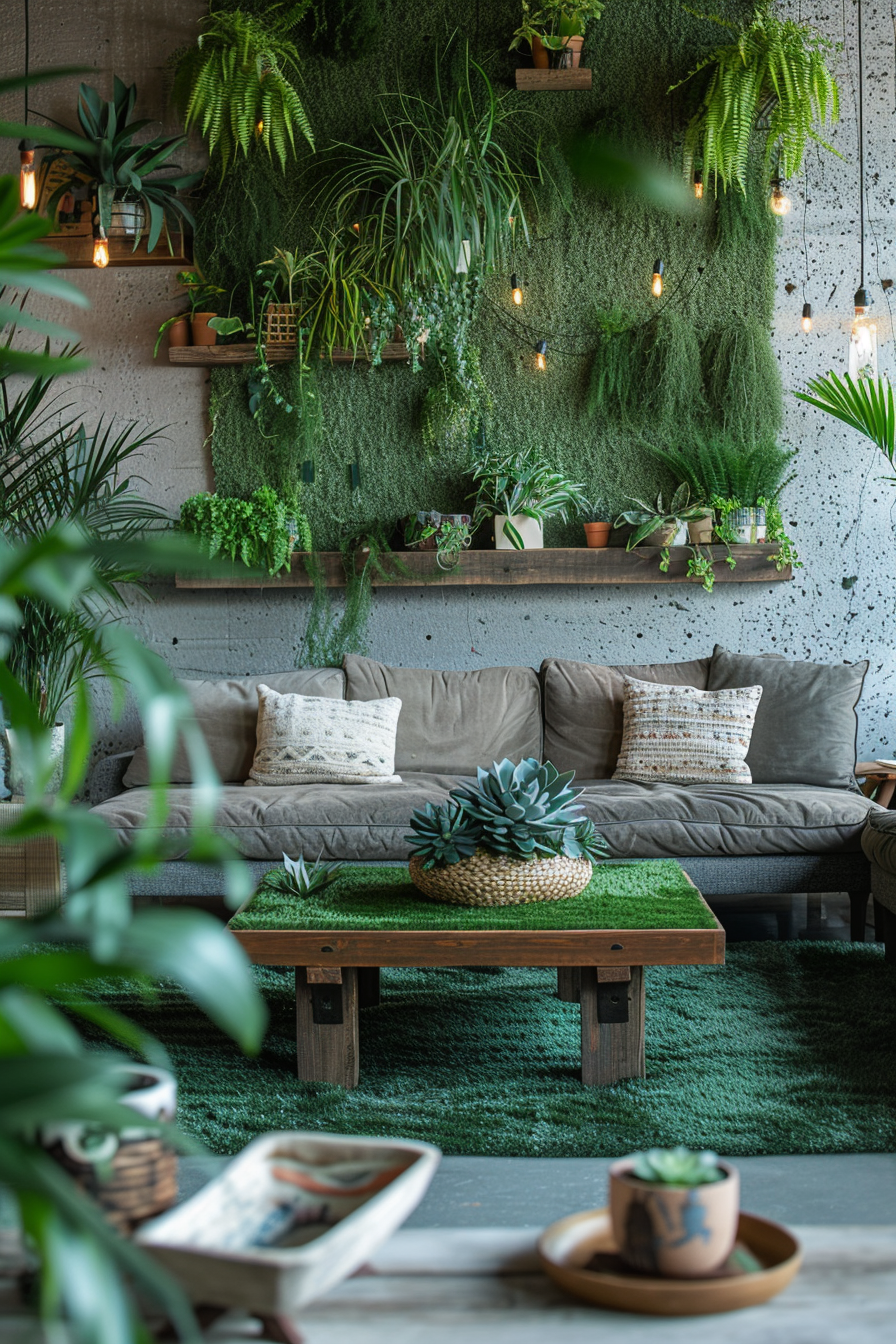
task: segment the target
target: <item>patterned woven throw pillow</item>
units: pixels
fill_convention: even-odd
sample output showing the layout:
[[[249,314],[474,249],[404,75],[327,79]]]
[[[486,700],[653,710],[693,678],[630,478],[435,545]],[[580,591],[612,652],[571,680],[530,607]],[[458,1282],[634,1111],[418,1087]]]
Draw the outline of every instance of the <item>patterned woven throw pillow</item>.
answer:
[[[760,685],[727,690],[705,691],[684,685],[664,685],[625,677],[624,702],[624,725],[622,746],[613,778],[642,782],[660,781],[679,784],[708,783],[751,784],[752,778],[746,762],[756,711],[763,691]]]
[[[402,778],[394,773],[396,733],[402,702],[397,697],[366,701],[346,701],[329,698],[278,693],[260,683],[256,752],[246,784],[291,785],[314,783],[364,784],[369,783],[400,783]]]

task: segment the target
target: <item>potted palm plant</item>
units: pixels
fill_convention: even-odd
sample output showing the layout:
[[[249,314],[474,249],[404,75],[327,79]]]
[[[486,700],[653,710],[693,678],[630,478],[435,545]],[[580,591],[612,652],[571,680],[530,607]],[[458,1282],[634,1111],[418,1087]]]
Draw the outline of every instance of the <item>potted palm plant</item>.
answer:
[[[587,22],[600,18],[608,0],[542,0],[535,9],[523,0],[521,25],[514,34],[510,46],[511,50],[518,49],[523,42],[528,42],[532,50],[533,65],[537,68],[548,68],[552,63],[558,68],[579,68]]]
[[[171,252],[170,228],[194,225],[193,215],[180,195],[199,183],[202,173],[157,177],[160,168],[176,169],[170,157],[186,143],[186,136],[159,137],[134,145],[134,136],[149,123],[131,120],[137,97],[136,85],[127,86],[115,75],[112,101],[103,100],[95,88],[82,83],[79,88],[78,118],[82,134],[72,147],[70,135],[65,139],[68,147],[53,149],[43,163],[62,162],[69,171],[48,201],[47,212],[52,218],[63,197],[78,183],[90,182],[96,201],[95,221],[106,236],[133,236],[135,250],[145,232],[148,252],[153,252],[164,231]]]
[[[482,448],[474,456],[470,474],[477,485],[474,525],[489,517],[494,516],[496,549],[540,549],[544,546],[543,529],[545,518],[558,517],[566,521],[588,508],[583,484],[572,482],[561,473],[551,469],[537,453],[531,450],[521,450],[506,454]]]

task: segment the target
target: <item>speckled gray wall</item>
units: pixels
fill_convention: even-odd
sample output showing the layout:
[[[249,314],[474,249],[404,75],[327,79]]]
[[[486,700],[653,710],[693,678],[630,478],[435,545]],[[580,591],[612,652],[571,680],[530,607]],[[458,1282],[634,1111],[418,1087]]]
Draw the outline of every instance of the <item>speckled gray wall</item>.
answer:
[[[548,654],[613,663],[663,661],[707,654],[718,641],[731,648],[827,661],[871,660],[861,709],[860,756],[896,753],[889,721],[896,660],[892,645],[896,559],[892,512],[896,494],[883,477],[885,462],[863,439],[787,396],[785,437],[799,452],[799,478],[787,493],[785,514],[806,566],[791,584],[720,585],[712,595],[686,586],[379,591],[370,629],[371,653],[382,660],[411,665],[466,668],[524,661],[535,665]],[[774,339],[786,388],[797,388],[811,375],[844,367],[852,298],[859,281],[857,132],[856,7],[854,1],[788,0],[781,7],[812,22],[846,47],[837,59],[843,92],[843,118],[833,137],[845,160],[813,149],[801,181],[789,184],[794,208],[781,229]],[[88,413],[106,412],[170,426],[143,463],[147,492],[174,510],[188,494],[209,486],[205,371],[151,363],[154,328],[173,308],[174,270],[151,268],[76,275],[94,305],[78,323],[94,367],[77,381]],[[144,639],[184,676],[267,672],[292,666],[307,607],[305,594],[282,592],[209,594],[158,587],[151,602],[134,601],[131,621]],[[31,0],[33,64],[84,63],[106,84],[114,71],[139,83],[141,114],[164,116],[163,69],[167,55],[187,39],[203,0],[97,0],[86,9],[55,0]],[[865,1],[866,281],[880,316],[882,372],[894,372],[888,298],[881,281],[896,277],[893,225],[896,196],[894,29],[890,6]],[[7,67],[21,66],[21,4],[2,0]],[[67,116],[71,95],[63,86],[33,100],[55,116]],[[131,720],[103,733],[103,745],[131,744],[137,728]],[[804,281],[816,322],[811,335],[799,330]]]

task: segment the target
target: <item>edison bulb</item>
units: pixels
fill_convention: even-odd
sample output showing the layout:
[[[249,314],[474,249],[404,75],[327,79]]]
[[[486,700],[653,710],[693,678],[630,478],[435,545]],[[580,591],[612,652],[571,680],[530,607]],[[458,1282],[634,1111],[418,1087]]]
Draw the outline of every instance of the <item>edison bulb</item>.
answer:
[[[876,379],[878,375],[877,340],[877,324],[864,315],[857,315],[850,331],[848,369],[850,377],[855,381],[862,379]]]
[[[523,293],[517,274],[512,274],[511,279],[512,301],[517,306],[521,306],[523,302]]]
[[[260,138],[264,132],[264,119],[259,119],[256,123],[255,127],[255,131],[256,137]]]
[[[93,252],[93,265],[99,268],[104,268],[108,266],[109,262],[109,250],[108,241],[103,230],[101,229],[94,239]]]
[[[776,216],[785,217],[790,211],[793,204],[782,188],[780,180],[774,179],[772,182],[772,190],[769,199],[769,208]]]
[[[34,167],[34,151],[21,151],[20,156],[21,163],[20,176],[20,204],[22,209],[30,211],[35,209],[37,201],[36,178]]]
[[[536,370],[542,372],[546,372],[546,364],[547,342],[543,339],[537,343],[535,348],[536,358],[535,362]]]
[[[699,200],[703,199],[704,192],[703,173],[699,171],[695,171],[693,181],[693,187],[695,198]]]
[[[659,258],[654,264],[651,289],[653,295],[658,298],[662,296],[663,290],[664,263]]]
[[[812,331],[813,326],[811,305],[807,303],[803,305],[801,321],[801,328],[804,333],[808,333]]]

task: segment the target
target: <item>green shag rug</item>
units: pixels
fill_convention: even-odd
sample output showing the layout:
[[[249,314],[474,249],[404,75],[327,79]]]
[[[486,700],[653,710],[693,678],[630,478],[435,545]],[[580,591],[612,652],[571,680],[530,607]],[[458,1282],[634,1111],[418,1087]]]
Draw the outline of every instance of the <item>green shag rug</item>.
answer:
[[[583,894],[571,899],[489,908],[457,906],[428,899],[409,880],[407,866],[382,867],[364,866],[348,868],[325,890],[304,899],[262,885],[254,897],[229,923],[234,930],[318,929],[334,930],[369,929],[393,930],[568,929],[713,928],[716,922],[677,862],[670,860],[595,865],[593,878]]]
[[[556,974],[540,969],[462,969],[384,970],[382,1004],[360,1013],[360,1086],[349,1093],[331,1084],[299,1083],[295,1076],[294,977],[281,968],[255,968],[270,1009],[270,1026],[259,1057],[248,1060],[172,987],[161,987],[152,1002],[109,981],[104,1000],[159,1036],[168,1048],[180,1082],[180,1122],[218,1154],[232,1154],[264,1130],[293,1129],[426,1139],[450,1154],[518,1156],[611,1156],[654,1145],[689,1144],[733,1155],[895,1150],[896,1141],[896,975],[878,947],[839,943],[766,943],[734,945],[725,966],[647,968],[647,1077],[603,1089],[586,1089],[579,1080],[579,1009],[556,999]]]

